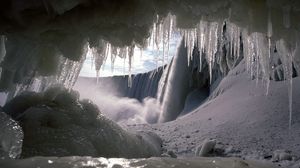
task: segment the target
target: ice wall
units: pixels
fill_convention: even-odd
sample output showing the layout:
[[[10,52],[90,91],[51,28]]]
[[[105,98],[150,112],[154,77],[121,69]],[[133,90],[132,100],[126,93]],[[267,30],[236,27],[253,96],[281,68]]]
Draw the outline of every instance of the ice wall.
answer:
[[[188,60],[186,55],[188,50],[184,47],[184,43],[182,42],[178,49],[177,54],[174,58],[170,65],[169,65],[167,73],[167,77],[164,82],[164,87],[162,91],[157,93],[158,95],[157,99],[160,100],[161,108],[161,113],[158,122],[164,122],[173,120],[177,118],[184,106],[185,99],[189,90],[190,90],[189,79],[189,71]]]

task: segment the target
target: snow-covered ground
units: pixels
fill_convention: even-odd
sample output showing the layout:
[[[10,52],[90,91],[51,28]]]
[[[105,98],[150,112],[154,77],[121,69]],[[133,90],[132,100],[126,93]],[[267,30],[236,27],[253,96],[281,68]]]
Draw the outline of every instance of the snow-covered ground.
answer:
[[[166,123],[152,125],[144,124],[140,124],[128,125],[128,129],[135,130],[151,130],[158,134],[163,140],[165,151],[171,151],[180,156],[193,156],[197,148],[205,139],[212,138],[217,140],[217,147],[227,150],[227,156],[239,156],[248,158],[263,159],[270,159],[274,151],[279,149],[291,151],[291,155],[300,156],[300,103],[297,101],[300,100],[300,77],[293,79],[293,123],[291,129],[289,129],[289,111],[288,84],[286,81],[280,82],[275,82],[271,81],[270,86],[269,94],[266,96],[266,86],[259,80],[251,80],[244,69],[245,65],[242,63],[228,74],[228,76],[224,78],[215,91],[211,95],[208,101],[203,104],[190,113],[181,117],[174,121]]]

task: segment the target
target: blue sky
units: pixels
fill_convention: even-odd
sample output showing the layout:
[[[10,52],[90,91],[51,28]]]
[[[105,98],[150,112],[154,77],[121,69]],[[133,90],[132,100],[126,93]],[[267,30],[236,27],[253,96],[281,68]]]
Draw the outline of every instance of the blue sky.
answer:
[[[142,51],[142,55],[140,49],[136,47],[135,50],[132,65],[132,74],[148,72],[156,68],[163,65],[162,56],[162,44],[160,44],[160,51],[157,50],[157,49],[150,46]],[[112,72],[111,67],[111,62],[109,57],[106,62],[101,69],[100,74],[101,77],[128,74],[129,70],[128,63],[128,59],[125,60],[125,68],[124,65],[124,59],[117,57],[114,64],[114,69]],[[86,60],[80,73],[80,76],[95,77],[96,77],[96,74],[95,67],[91,66],[93,65],[92,55],[91,57],[91,52],[88,52]],[[180,43],[181,37],[178,32],[171,38],[170,43],[170,53],[168,58],[169,59],[164,61],[164,64],[168,63],[176,53],[177,51],[177,47]]]

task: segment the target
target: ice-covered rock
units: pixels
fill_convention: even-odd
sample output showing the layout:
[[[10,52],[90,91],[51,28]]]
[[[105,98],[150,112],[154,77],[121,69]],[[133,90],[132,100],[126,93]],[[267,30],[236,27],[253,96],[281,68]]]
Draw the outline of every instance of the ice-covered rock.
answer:
[[[172,151],[168,151],[167,153],[170,157],[175,158],[177,158],[177,155]]]
[[[161,152],[161,141],[159,137],[152,133],[145,132],[136,134],[126,131],[112,121],[103,116],[95,105],[91,101],[85,100],[79,101],[79,96],[76,92],[63,89],[56,93],[52,101],[42,96],[40,98],[39,103],[35,103],[36,97],[28,97],[27,102],[35,102],[33,103],[27,103],[24,109],[22,101],[15,101],[19,96],[7,103],[18,109],[16,116],[24,132],[24,138],[22,152],[22,157],[41,156],[70,156],[74,155],[81,156],[125,157],[128,158],[159,156]],[[19,104],[22,108],[18,108]]]
[[[203,157],[210,156],[208,155],[213,153],[211,152],[213,152],[216,145],[216,140],[214,139],[205,139],[202,144],[203,145],[198,146],[196,149],[196,156],[200,156]]]
[[[24,92],[22,93],[6,103],[3,107],[3,111],[9,115],[14,119],[15,119],[21,114],[29,108],[36,105],[41,104],[43,100],[41,99],[43,98],[41,94],[33,92]]]
[[[275,161],[279,161],[292,160],[292,156],[290,152],[285,150],[277,150],[273,152],[272,160]]]
[[[22,129],[17,122],[12,119],[6,114],[4,112],[0,111],[0,159],[9,159],[7,158],[15,159],[19,157],[22,151],[23,136],[23,132]]]

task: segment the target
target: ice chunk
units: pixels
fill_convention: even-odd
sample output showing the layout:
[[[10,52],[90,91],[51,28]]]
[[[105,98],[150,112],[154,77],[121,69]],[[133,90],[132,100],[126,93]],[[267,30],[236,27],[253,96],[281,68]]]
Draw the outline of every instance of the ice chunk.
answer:
[[[292,156],[290,152],[285,150],[278,150],[274,151],[272,158],[273,161],[281,161],[288,160],[292,160]]]
[[[12,119],[6,114],[5,113],[0,111],[0,155],[1,159],[5,159],[10,158],[15,159],[19,157],[22,151],[23,136],[23,132],[22,129],[17,122]]]
[[[137,134],[126,131],[112,121],[104,117],[100,112],[96,105],[87,100],[79,101],[79,96],[77,92],[71,91],[65,89],[59,90],[51,89],[41,97],[41,102],[22,110],[21,115],[18,116],[18,120],[24,132],[24,139],[22,149],[22,157],[41,156],[95,156],[118,157],[125,157],[130,158],[141,157],[160,156],[161,147],[160,138],[154,134],[148,133],[141,133]],[[14,133],[12,129],[1,132],[0,135],[4,132],[6,137],[4,142],[10,142],[7,140],[19,140],[8,132]],[[52,102],[45,98],[49,93],[56,92]],[[14,105],[19,107],[23,103],[12,99],[11,102],[15,102]],[[6,151],[10,144],[3,143]],[[4,119],[0,124],[10,120]],[[0,140],[4,139],[1,136]]]
[[[201,146],[197,147],[196,154],[196,156],[208,156],[214,149],[216,145],[216,140],[214,139],[208,139],[204,140],[204,141]]]

